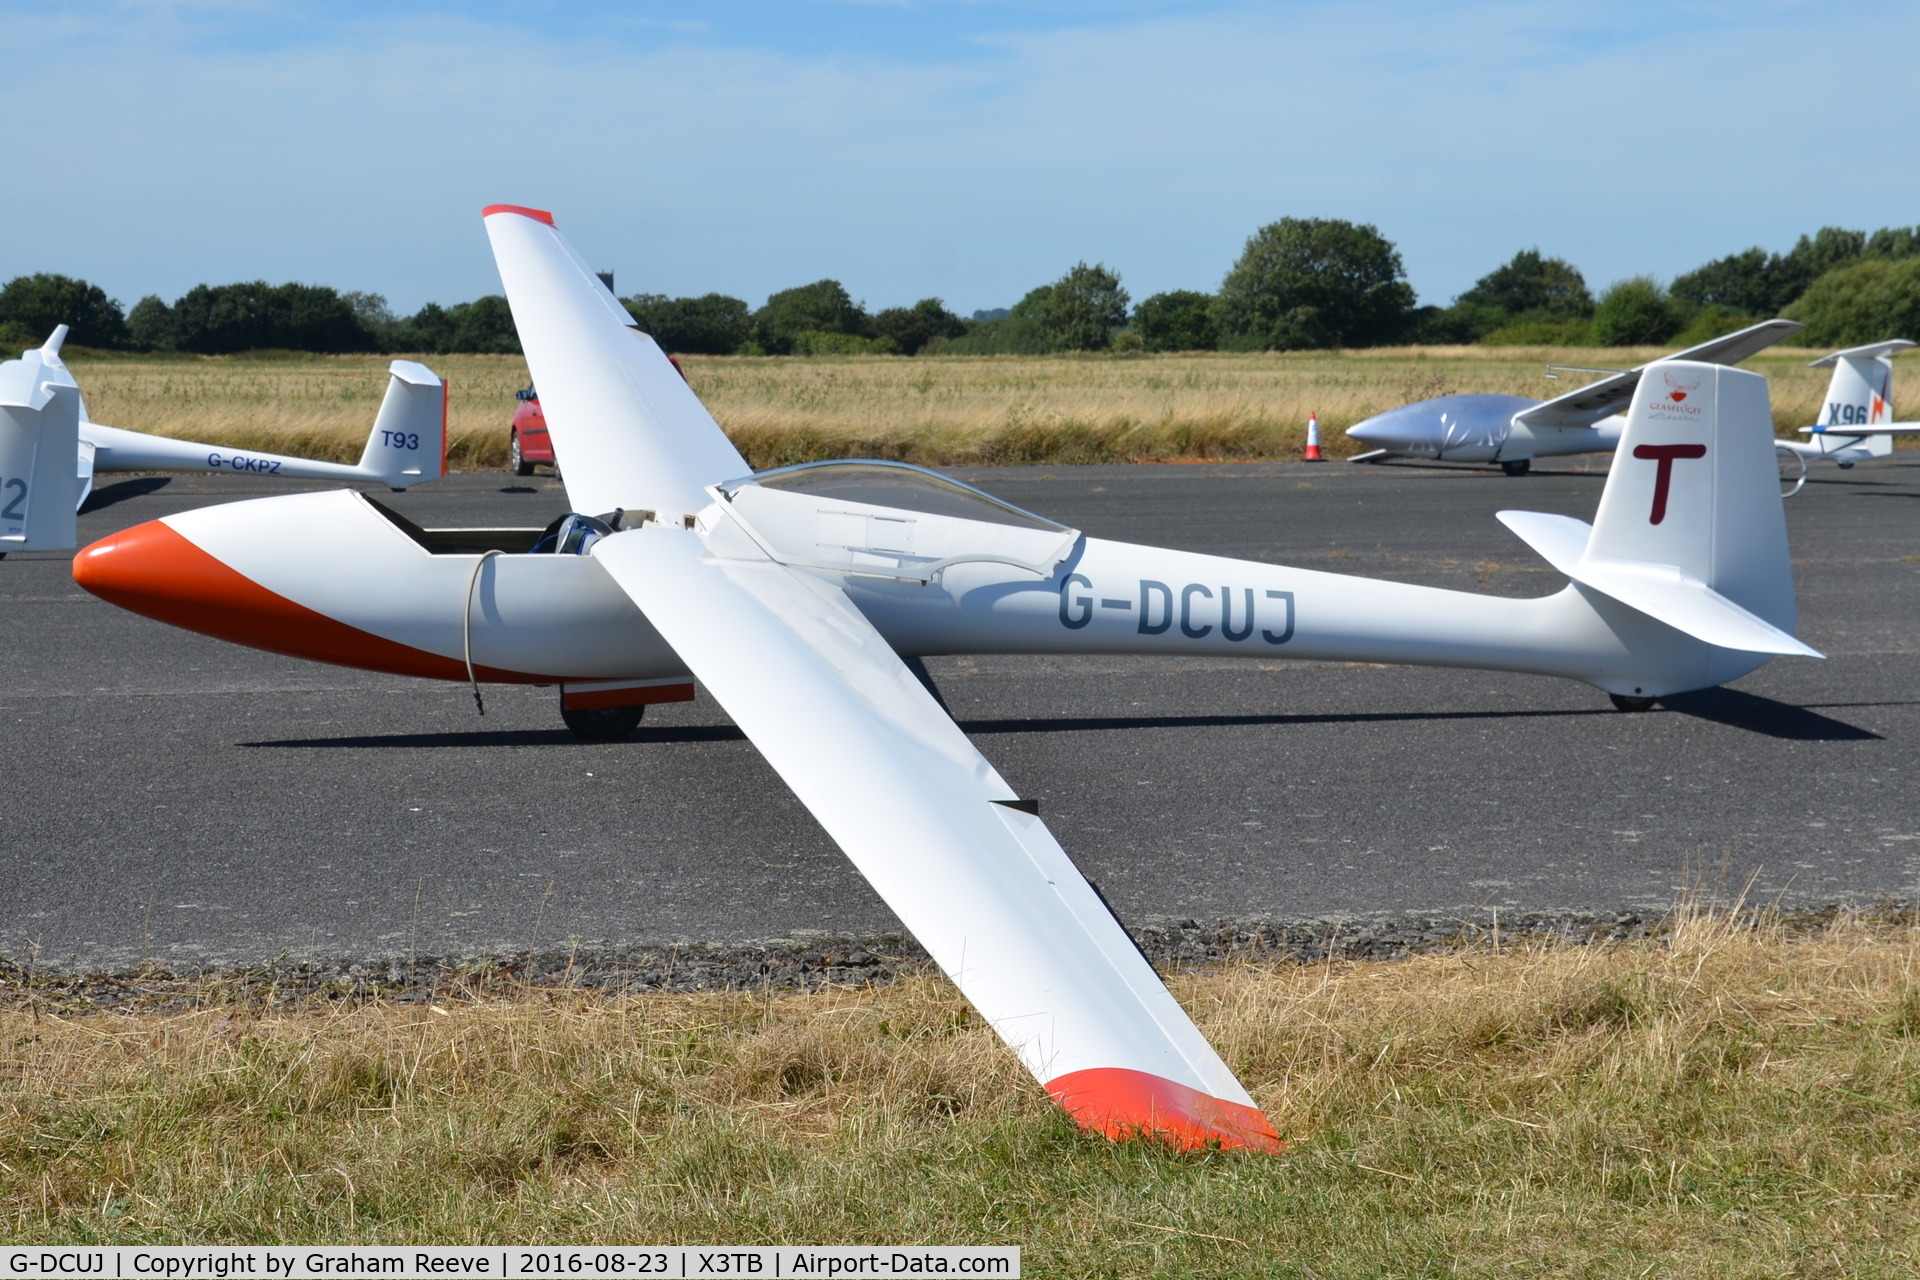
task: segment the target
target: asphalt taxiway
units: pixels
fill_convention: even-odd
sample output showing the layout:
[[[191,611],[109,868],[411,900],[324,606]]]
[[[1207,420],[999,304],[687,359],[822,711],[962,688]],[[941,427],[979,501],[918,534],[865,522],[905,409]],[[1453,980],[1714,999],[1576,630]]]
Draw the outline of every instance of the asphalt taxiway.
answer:
[[[1236,919],[1664,908],[1690,881],[1795,905],[1914,897],[1920,863],[1920,456],[1839,472],[1827,466],[1787,505],[1804,637],[1829,660],[1778,659],[1726,689],[1672,699],[1650,714],[1619,714],[1597,690],[1540,677],[1328,664],[1097,658],[930,659],[928,668],[957,719],[1131,923],[1157,916]],[[168,628],[98,602],[72,584],[66,555],[16,555],[0,563],[0,728],[5,737],[0,862],[12,909],[0,917],[0,955],[63,969],[257,964],[281,956],[337,961],[771,938],[806,930],[878,935],[898,925],[712,700],[654,708],[631,742],[584,745],[563,730],[552,690],[493,688],[481,719],[466,688],[297,662]],[[1605,467],[1596,459],[1513,479],[1475,470],[1304,464],[965,470],[960,478],[1100,536],[1476,591],[1544,595],[1563,581],[1492,518],[1505,506],[1591,516]],[[567,506],[556,482],[479,472],[383,498],[422,524],[541,524]],[[313,487],[241,477],[135,477],[103,485],[81,518],[81,542],[191,506]]]

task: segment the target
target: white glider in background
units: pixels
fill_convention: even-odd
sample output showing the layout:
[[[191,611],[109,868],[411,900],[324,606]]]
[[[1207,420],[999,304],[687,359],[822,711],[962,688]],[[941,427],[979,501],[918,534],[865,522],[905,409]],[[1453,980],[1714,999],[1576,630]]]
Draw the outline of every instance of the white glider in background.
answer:
[[[1347,435],[1374,448],[1348,460],[1355,463],[1375,463],[1404,458],[1499,465],[1509,476],[1526,475],[1534,458],[1613,452],[1627,423],[1623,412],[1652,363],[1617,372],[1546,402],[1518,396],[1474,393],[1443,396],[1409,404],[1366,419],[1348,429]],[[1667,360],[1733,365],[1806,327],[1799,322],[1779,319],[1766,321],[1681,351]]]
[[[917,467],[877,462],[818,463],[753,474],[692,391],[541,211],[495,205],[485,222],[575,508],[547,530],[423,529],[352,490],[257,499],[169,516],[102,539],[75,557],[75,580],[100,597],[150,617],[240,643],[312,659],[422,676],[559,685],[563,716],[586,736],[624,737],[648,703],[688,699],[699,679],[1061,1107],[1096,1133],[1157,1133],[1183,1145],[1279,1149],[1278,1133],[1167,990],[1037,814],[964,735],[901,659],[949,653],[1119,653],[1412,663],[1548,674],[1584,681],[1636,710],[1662,694],[1708,687],[1756,669],[1775,654],[1819,655],[1791,635],[1796,613],[1764,378],[1713,364],[1666,362],[1637,380],[1622,444],[1594,522],[1508,512],[1502,518],[1573,581],[1553,595],[1526,600],[1463,593],[1095,539]]]
[[[1808,441],[1778,440],[1777,450],[1801,459],[1803,480],[1805,462],[1828,458],[1844,469],[1891,453],[1893,435],[1920,434],[1920,422],[1893,422],[1892,355],[1917,346],[1912,340],[1895,339],[1842,350],[1810,363],[1811,368],[1833,368],[1822,411],[1822,422],[1799,429]]]
[[[69,500],[71,512],[86,501],[96,474],[141,471],[244,474],[380,482],[397,491],[445,474],[446,385],[425,365],[405,360],[391,361],[389,386],[358,464],[342,464],[211,445],[112,427],[91,421],[79,388],[60,354],[69,327],[61,324],[42,347],[24,351],[20,360],[0,363],[0,409],[11,416],[13,445],[0,444],[0,484],[29,485],[28,472],[9,462],[8,450],[27,450],[18,434],[38,428],[53,434],[33,446],[36,458],[64,451],[73,454],[71,494],[64,482],[49,479],[31,484],[42,506]],[[0,529],[0,550],[72,550],[76,538],[69,524],[56,528],[50,523],[22,535],[19,545],[10,545]],[[58,388],[72,404],[77,424],[69,445],[61,407],[48,418],[34,401]],[[31,505],[26,490],[16,490],[17,502],[0,502],[0,524],[10,523],[3,512]]]

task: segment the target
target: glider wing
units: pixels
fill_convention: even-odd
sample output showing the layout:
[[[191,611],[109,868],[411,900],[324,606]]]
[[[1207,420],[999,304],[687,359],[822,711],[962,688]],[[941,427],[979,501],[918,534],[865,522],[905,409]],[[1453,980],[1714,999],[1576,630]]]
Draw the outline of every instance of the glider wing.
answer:
[[[836,585],[771,561],[748,542],[653,524],[601,540],[592,550],[937,962],[1055,1099],[1083,1126],[1113,1136],[1149,1131],[1189,1146],[1220,1145],[1278,1150],[1277,1135],[1029,805],[1018,798]]]
[[[651,337],[639,331],[625,309],[557,231],[549,213],[499,204],[484,211],[489,236],[572,505],[588,514],[651,511],[673,523],[707,505],[706,486],[747,474],[749,467]]]
[[[1626,409],[1648,364],[1614,374],[1515,414],[1513,421],[1537,428],[1585,428]],[[1726,365],[1736,364],[1806,326],[1798,321],[1775,319],[1756,324],[1662,358],[1667,361],[1690,361]]]

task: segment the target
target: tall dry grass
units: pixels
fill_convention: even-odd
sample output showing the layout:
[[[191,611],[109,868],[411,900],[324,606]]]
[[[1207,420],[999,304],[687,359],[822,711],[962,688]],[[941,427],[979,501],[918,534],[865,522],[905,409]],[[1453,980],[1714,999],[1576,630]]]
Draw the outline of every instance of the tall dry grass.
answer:
[[[944,982],[923,978],[864,993],[621,997],[536,989],[427,1007],[210,1004],[194,1014],[62,1017],[20,1008],[0,1016],[0,1231],[15,1241],[656,1241],[1022,1243],[1032,1275],[1452,1276],[1910,1276],[1920,1250],[1920,933],[1905,922],[1842,921],[1814,936],[1693,912],[1661,943],[1512,950],[1496,944],[1403,962],[1239,969],[1177,978],[1174,989],[1293,1144],[1286,1157],[1184,1156],[1144,1143],[1112,1145],[1074,1132]]]
[[[1191,458],[1298,457],[1308,414],[1317,413],[1332,455],[1350,454],[1343,429],[1368,416],[1416,399],[1456,392],[1499,392],[1544,398],[1578,384],[1581,374],[1547,381],[1547,363],[1625,367],[1663,354],[1657,349],[1559,349],[1458,347],[1291,354],[1031,357],[831,358],[687,357],[688,378],[755,468],[834,457],[878,456],[931,465],[1105,462]],[[75,357],[71,362],[97,421],[227,445],[345,460],[357,458],[385,385],[385,359],[374,357]],[[527,384],[526,364],[517,357],[443,356],[425,361],[451,381],[449,462],[458,470],[504,466],[514,390]],[[1776,426],[1783,435],[1815,419],[1827,373],[1806,368],[1812,352],[1774,350],[1747,363],[1772,380]],[[1920,360],[1897,361],[1896,405],[1920,400]]]

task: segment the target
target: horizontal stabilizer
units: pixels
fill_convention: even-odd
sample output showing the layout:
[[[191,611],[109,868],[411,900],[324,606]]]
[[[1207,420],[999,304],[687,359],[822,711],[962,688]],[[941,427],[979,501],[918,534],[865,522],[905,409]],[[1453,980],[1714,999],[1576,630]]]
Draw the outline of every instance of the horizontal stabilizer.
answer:
[[[1852,437],[1910,435],[1920,434],[1920,422],[1897,422],[1860,426],[1835,426],[1813,425],[1799,428],[1799,435],[1828,435]]]
[[[1569,576],[1701,641],[1730,649],[1821,658],[1823,654],[1752,614],[1674,566],[1590,557],[1583,559]]]
[[[1695,638],[1728,649],[1816,657],[1825,656],[1709,588],[1704,582],[1676,566],[1585,554],[1592,530],[1586,523],[1570,517],[1535,512],[1501,511],[1497,517],[1559,571],[1575,581],[1592,588]]]
[[[1591,526],[1586,522],[1567,516],[1525,511],[1507,510],[1496,513],[1497,518],[1559,571],[1571,577],[1576,566],[1584,554],[1591,535]]]
[[[1845,359],[1870,360],[1890,356],[1918,345],[1914,341],[1903,339],[1893,339],[1838,351],[1809,363],[1810,368],[1822,368],[1835,367]]]
[[[1573,517],[1534,512],[1500,511],[1496,516],[1556,569],[1574,580],[1706,643],[1737,650],[1816,657],[1824,656],[1789,634],[1718,593],[1699,578],[1674,564],[1591,554],[1592,527]]]

